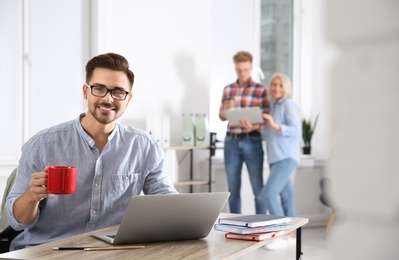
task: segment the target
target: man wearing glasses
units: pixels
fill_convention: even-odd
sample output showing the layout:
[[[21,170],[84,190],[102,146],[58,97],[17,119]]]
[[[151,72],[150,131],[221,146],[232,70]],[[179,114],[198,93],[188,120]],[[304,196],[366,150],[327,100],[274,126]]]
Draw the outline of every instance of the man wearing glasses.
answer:
[[[145,132],[119,123],[115,120],[123,115],[131,99],[134,76],[127,61],[122,55],[107,53],[92,58],[86,65],[86,82],[81,89],[88,106],[87,112],[80,115],[77,119],[40,131],[23,145],[15,183],[8,198],[6,207],[8,220],[15,230],[25,230],[13,240],[10,247],[11,250],[44,243],[98,229],[119,224],[130,200],[133,195],[146,194],[160,194],[177,193],[163,170],[163,151],[154,139]],[[53,165],[62,165],[75,166],[77,170],[76,192],[70,195],[53,195],[47,191],[47,167]]]

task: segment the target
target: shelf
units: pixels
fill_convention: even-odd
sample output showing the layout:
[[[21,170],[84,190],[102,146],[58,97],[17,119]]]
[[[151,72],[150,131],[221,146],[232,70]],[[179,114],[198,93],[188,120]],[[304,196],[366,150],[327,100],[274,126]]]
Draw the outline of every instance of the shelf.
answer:
[[[187,179],[189,180],[181,180],[173,184],[176,185],[208,185],[209,183],[209,181],[207,180],[191,180]]]
[[[179,159],[178,164],[180,165],[183,160],[189,155],[189,171],[190,175],[188,179],[184,180],[179,180],[177,177],[177,181],[173,184],[176,186],[183,186],[185,185],[189,186],[191,194],[193,191],[193,186],[198,185],[207,185],[210,193],[212,190],[212,156],[214,156],[216,147],[215,145],[216,141],[216,133],[210,133],[209,143],[208,145],[198,146],[187,146],[183,145],[171,146],[163,149],[176,152],[179,151],[184,151],[185,154],[182,157],[182,159]],[[194,158],[194,153],[198,153],[201,149],[203,151],[208,150],[209,161],[208,174],[208,179],[195,179],[194,174],[194,166],[193,168],[194,161],[193,156]]]

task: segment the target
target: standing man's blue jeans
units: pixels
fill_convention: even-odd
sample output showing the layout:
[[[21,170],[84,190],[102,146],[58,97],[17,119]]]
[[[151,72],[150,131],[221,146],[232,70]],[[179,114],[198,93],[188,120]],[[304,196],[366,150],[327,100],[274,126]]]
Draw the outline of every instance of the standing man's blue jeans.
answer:
[[[226,136],[224,144],[224,160],[229,191],[231,194],[229,198],[230,213],[241,213],[241,198],[240,194],[241,184],[241,175],[243,162],[245,162],[248,172],[255,200],[256,214],[265,214],[266,210],[265,203],[261,196],[261,192],[263,185],[263,165],[264,155],[262,147],[262,141],[261,136],[247,136],[242,137]]]
[[[296,169],[297,163],[296,161],[290,158],[288,158],[277,162],[270,164],[270,174],[266,183],[262,191],[262,195],[266,202],[266,206],[269,211],[270,215],[284,216],[295,217],[296,215],[294,192],[290,177]]]

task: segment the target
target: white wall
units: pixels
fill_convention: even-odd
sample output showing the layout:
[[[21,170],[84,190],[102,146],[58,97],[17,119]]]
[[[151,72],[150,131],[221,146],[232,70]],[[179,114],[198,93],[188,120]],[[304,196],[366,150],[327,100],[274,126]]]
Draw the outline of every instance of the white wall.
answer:
[[[339,54],[332,68],[328,81],[331,94],[330,98],[332,115],[331,134],[332,151],[330,173],[332,180],[333,198],[341,214],[345,213],[343,225],[336,225],[333,234],[333,259],[398,259],[399,251],[397,244],[399,240],[399,174],[399,140],[398,136],[399,124],[398,86],[399,78],[399,20],[396,15],[399,8],[399,1],[384,0],[380,1],[365,0],[327,0],[324,5],[326,24],[325,23],[326,40],[331,42],[337,49]]]
[[[227,122],[221,122],[218,115],[223,89],[226,85],[233,83],[237,78],[234,68],[233,57],[236,52],[242,50],[251,52],[254,56],[253,66],[259,66],[260,61],[256,54],[259,53],[260,43],[260,28],[258,25],[260,21],[259,13],[261,8],[256,6],[260,1],[223,0],[212,1],[211,40],[211,52],[210,97],[210,110],[212,113],[210,116],[210,130],[217,133],[218,139],[222,139],[225,135]],[[253,73],[254,80],[258,80],[259,76],[255,73]]]
[[[84,67],[89,55],[89,34],[89,26],[87,18],[88,7],[85,1],[76,0],[60,1],[37,0],[28,2],[30,6],[28,35],[30,48],[28,54],[30,62],[29,103],[29,130],[30,136],[44,128],[75,118],[86,109],[82,99],[82,87],[85,78]]]
[[[178,0],[170,1],[117,1],[105,0],[100,2],[97,8],[100,10],[98,18],[102,24],[99,35],[98,46],[92,47],[98,51],[92,55],[110,51],[123,54],[129,61],[132,69],[136,76],[133,92],[133,99],[122,120],[130,125],[145,129],[145,119],[150,115],[170,115],[171,121],[172,144],[181,144],[181,113],[209,113],[209,105],[210,43],[210,1],[204,1],[190,2]]]
[[[312,154],[317,157],[327,159],[329,158],[331,153],[330,149],[331,145],[330,140],[330,97],[328,85],[328,81],[331,65],[337,55],[337,52],[333,45],[325,39],[325,22],[326,10],[323,9],[323,1],[303,0],[294,0],[294,50],[293,62],[294,66],[293,73],[293,92],[294,99],[300,107],[303,118],[314,120],[318,114],[319,116],[317,127],[312,140]]]
[[[23,130],[21,127],[23,120],[23,114],[22,99],[17,98],[23,96],[22,81],[23,76],[22,67],[22,20],[20,19],[22,15],[22,1],[17,1],[10,0],[6,1],[0,1],[0,90],[3,109],[2,118],[2,123],[0,129],[0,166],[5,167],[14,164],[18,160],[20,147],[22,144]]]
[[[58,123],[76,118],[80,112],[85,111],[85,106],[82,100],[81,88],[84,81],[84,66],[89,56],[88,25],[88,4],[79,0],[58,1],[40,0],[31,1],[13,0],[0,0],[0,90],[3,110],[0,131],[0,198],[2,197],[5,183],[8,176],[18,163],[21,146],[27,139],[40,130]]]
[[[0,2],[0,28],[1,32],[0,49],[0,89],[4,106],[4,121],[8,127],[0,127],[0,140],[1,144],[0,157],[0,165],[15,166],[19,158],[21,145],[31,136],[40,130],[58,123],[75,118],[85,109],[81,99],[81,89],[84,79],[84,65],[88,57],[88,23],[85,19],[88,8],[78,0],[57,2],[45,0],[29,1],[19,1],[5,0]]]
[[[205,113],[210,115],[210,125],[211,131],[217,131],[221,123],[222,135],[225,131],[225,124],[220,121],[217,115],[223,87],[236,80],[232,59],[233,55],[239,50],[246,50],[254,52],[259,44],[254,42],[254,36],[256,28],[254,24],[255,1],[230,0],[210,1],[194,1],[175,0],[166,2],[161,0],[142,2],[118,0],[120,1],[102,0],[94,7],[100,15],[95,19],[102,25],[95,37],[99,40],[93,43],[96,54],[109,51],[120,52],[128,58],[137,77],[134,87],[133,101],[122,120],[130,124],[145,128],[144,122],[147,116],[153,114],[170,114],[172,123],[172,145],[181,145],[181,113]]]

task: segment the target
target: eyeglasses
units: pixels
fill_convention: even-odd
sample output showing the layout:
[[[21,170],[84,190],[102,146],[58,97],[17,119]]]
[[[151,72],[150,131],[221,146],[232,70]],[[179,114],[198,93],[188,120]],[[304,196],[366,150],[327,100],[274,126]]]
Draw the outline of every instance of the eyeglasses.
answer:
[[[86,83],[84,84],[91,89],[91,94],[98,97],[104,97],[110,92],[113,99],[118,100],[125,100],[127,96],[130,92],[117,88],[111,89],[109,89],[103,85],[98,84],[90,85]]]

